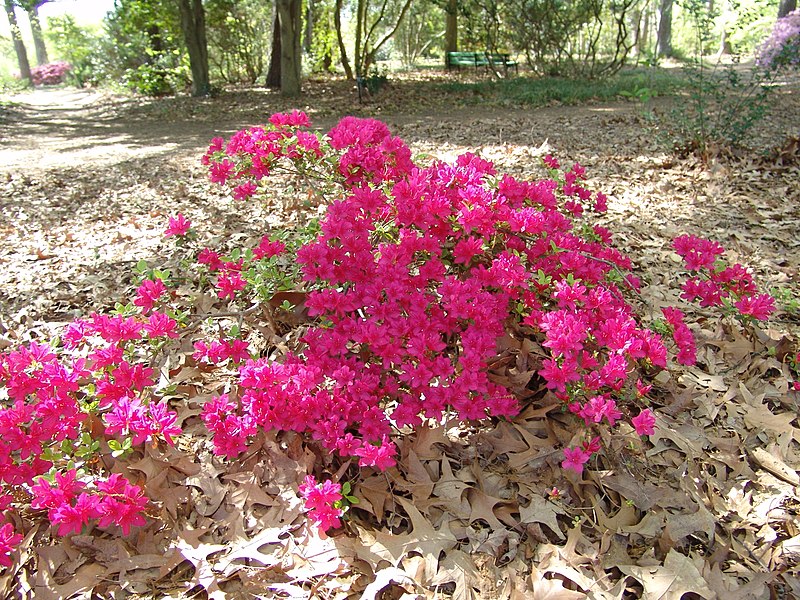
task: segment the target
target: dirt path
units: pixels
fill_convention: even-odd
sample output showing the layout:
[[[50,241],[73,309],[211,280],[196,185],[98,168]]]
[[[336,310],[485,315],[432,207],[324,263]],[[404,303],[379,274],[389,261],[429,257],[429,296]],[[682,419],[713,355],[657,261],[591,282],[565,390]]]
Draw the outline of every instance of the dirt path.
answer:
[[[106,167],[129,160],[138,160],[168,154],[184,155],[197,150],[215,134],[215,128],[211,125],[182,120],[177,123],[163,123],[127,117],[123,111],[132,101],[96,92],[64,88],[40,88],[13,98],[18,105],[11,123],[7,123],[0,148],[0,161],[6,170],[35,167],[43,169],[62,168],[90,165]]]

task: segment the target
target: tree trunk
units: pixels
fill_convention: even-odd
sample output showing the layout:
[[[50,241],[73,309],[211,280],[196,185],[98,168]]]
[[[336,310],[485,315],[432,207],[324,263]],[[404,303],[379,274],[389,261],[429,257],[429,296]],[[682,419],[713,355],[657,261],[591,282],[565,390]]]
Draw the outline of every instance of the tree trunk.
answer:
[[[672,26],[673,0],[660,0],[659,17],[657,35],[657,56],[660,57],[670,58],[673,54],[672,43]]]
[[[180,0],[181,25],[190,60],[190,67],[192,74],[192,95],[196,97],[205,96],[210,93],[210,88],[207,44],[204,9],[201,0]]]
[[[281,83],[280,88],[282,93],[287,96],[298,96],[301,92],[301,56],[302,8],[301,0],[277,0],[277,7],[280,26],[281,50],[280,54],[281,62]]]
[[[720,38],[720,45],[718,53],[718,57],[725,55],[730,55],[733,53],[731,44],[729,36],[727,30],[723,29]]]
[[[17,22],[12,0],[5,0],[4,4],[13,40],[15,52],[16,52],[21,78],[28,81],[29,85],[32,82],[30,66],[27,53]]]
[[[642,53],[648,53],[650,49],[651,23],[651,16],[649,2],[645,7],[641,20],[641,26],[639,38],[639,48]]]
[[[303,48],[306,53],[310,54],[312,50],[314,19],[314,0],[307,0],[306,16],[305,23],[305,30],[303,44]]]
[[[783,18],[789,13],[797,9],[797,4],[796,0],[781,0],[778,13],[778,18]]]
[[[38,13],[38,6],[34,5],[28,14],[30,23],[31,33],[33,39],[36,57],[38,65],[43,65],[48,63],[49,61],[46,47],[42,32],[41,24]]]
[[[365,51],[362,39],[365,33],[367,8],[368,0],[357,0],[356,17],[355,43],[354,52],[354,62],[356,78],[361,78],[366,76],[363,67],[364,55]]]
[[[353,80],[354,76],[348,57],[342,34],[341,15],[343,0],[336,0],[334,15],[334,23],[337,36],[337,41],[340,53],[340,60],[346,76],[348,80]]]
[[[273,22],[273,28],[271,50],[270,63],[266,80],[266,86],[272,89],[280,89],[281,85],[281,45],[280,22],[278,11],[276,10]]]
[[[445,52],[456,52],[458,48],[458,0],[448,0],[445,10],[446,14],[445,48]]]

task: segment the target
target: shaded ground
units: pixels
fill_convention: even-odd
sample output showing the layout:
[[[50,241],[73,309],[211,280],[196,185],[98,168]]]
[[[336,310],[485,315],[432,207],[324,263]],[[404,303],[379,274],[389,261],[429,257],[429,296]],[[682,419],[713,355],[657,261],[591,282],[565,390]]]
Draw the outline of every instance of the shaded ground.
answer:
[[[544,423],[534,407],[514,422],[483,433],[475,445],[453,445],[445,456],[433,443],[452,444],[441,431],[406,443],[422,467],[401,469],[391,487],[409,500],[386,501],[388,509],[409,515],[399,520],[373,511],[370,518],[391,524],[405,548],[418,549],[423,539],[441,542],[440,570],[428,573],[423,551],[396,559],[388,526],[374,539],[306,540],[293,551],[304,558],[288,568],[280,539],[287,527],[267,528],[236,550],[240,556],[259,559],[259,547],[293,580],[321,582],[321,597],[337,597],[334,574],[359,590],[355,575],[375,577],[358,562],[388,560],[431,588],[459,597],[660,598],[764,597],[800,594],[797,566],[800,553],[796,469],[800,464],[796,395],[787,393],[790,372],[774,355],[778,340],[797,326],[796,317],[783,312],[759,340],[747,340],[700,314],[701,364],[664,385],[665,404],[659,433],[625,468],[612,460],[577,484],[563,480],[552,446],[569,442]],[[51,324],[128,299],[132,266],[142,258],[158,265],[171,250],[161,237],[168,217],[182,211],[213,246],[229,239],[242,246],[274,228],[304,219],[307,213],[276,198],[264,205],[238,205],[209,185],[198,162],[210,138],[262,121],[271,113],[294,106],[270,91],[228,92],[217,98],[146,101],[115,98],[91,92],[53,89],[16,97],[5,113],[0,140],[0,330],[7,342],[48,333]],[[311,82],[300,103],[322,129],[349,113],[380,117],[418,153],[450,159],[465,151],[477,151],[497,164],[499,171],[525,177],[540,175],[537,158],[546,152],[586,166],[591,186],[610,195],[608,220],[620,246],[633,256],[648,286],[645,299],[654,309],[676,301],[668,288],[675,266],[669,240],[683,232],[720,240],[734,260],[752,266],[764,287],[781,286],[796,292],[800,283],[800,173],[796,154],[769,156],[800,124],[800,103],[796,88],[778,96],[779,107],[754,136],[754,150],[738,158],[701,161],[676,158],[659,143],[638,105],[630,102],[536,109],[480,107],[468,96],[449,96],[436,87],[400,82],[362,106],[347,82]],[[107,582],[131,580],[131,592],[171,593],[181,588],[175,570],[188,559],[193,584],[208,587],[211,565],[219,581],[236,579],[241,594],[263,583],[265,575],[232,562],[208,560],[226,540],[215,528],[216,512],[201,510],[197,492],[220,494],[242,512],[253,511],[253,499],[234,500],[247,485],[266,484],[275,473],[241,463],[220,479],[217,473],[197,473],[183,488],[198,512],[190,528],[176,530],[183,548],[160,571],[154,557],[164,550],[152,539],[124,545],[126,565],[120,566],[121,541],[115,563],[99,559],[111,540],[87,539],[64,555],[49,551],[35,585],[82,583],[73,554],[92,556],[92,576]],[[371,478],[356,492],[373,504],[390,492],[379,478]],[[562,502],[543,502],[553,485],[573,492]],[[464,493],[455,493],[443,474],[450,472]],[[293,457],[284,467],[301,471],[304,459]],[[426,497],[418,485],[420,476],[430,479]],[[766,464],[757,451],[765,451],[777,462]],[[659,100],[656,110],[667,111],[671,100]],[[729,336],[723,345],[710,343],[721,335]],[[649,472],[645,483],[630,474]],[[264,441],[263,453],[277,449]]]

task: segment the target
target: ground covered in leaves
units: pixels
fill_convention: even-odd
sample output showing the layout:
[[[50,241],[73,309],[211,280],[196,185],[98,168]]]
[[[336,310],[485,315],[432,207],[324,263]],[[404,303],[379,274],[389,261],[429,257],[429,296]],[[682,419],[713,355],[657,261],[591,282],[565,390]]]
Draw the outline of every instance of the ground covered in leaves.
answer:
[[[426,428],[400,441],[400,465],[384,474],[365,474],[353,491],[360,500],[343,529],[322,537],[304,523],[296,488],[321,458],[292,434],[262,436],[241,459],[224,463],[212,457],[198,408],[223,382],[206,380],[184,359],[191,354],[191,338],[172,365],[186,382],[173,402],[186,433],[176,449],[142,447],[122,469],[132,480],[144,483],[153,503],[149,525],[123,539],[95,529],[57,541],[44,521],[31,520],[20,560],[0,577],[0,591],[14,597],[62,597],[95,592],[96,597],[173,597],[464,598],[766,598],[800,596],[800,500],[800,422],[787,357],[798,351],[798,314],[787,307],[753,335],[710,313],[694,311],[699,364],[656,379],[658,427],[646,443],[631,435],[606,435],[602,454],[579,479],[565,474],[558,465],[576,430],[556,400],[543,389],[531,392],[518,418],[473,430],[451,424]],[[411,81],[399,81],[362,105],[346,81],[310,81],[299,103],[265,90],[229,91],[210,99],[141,100],[67,89],[37,90],[3,105],[0,144],[0,347],[50,336],[70,319],[132,298],[132,268],[142,259],[154,266],[170,262],[174,245],[162,237],[168,216],[183,212],[209,247],[253,246],[268,231],[300,224],[323,209],[289,193],[290,180],[263,203],[236,203],[209,183],[198,161],[211,137],[264,121],[271,113],[295,107],[306,110],[316,125],[325,129],[346,113],[381,118],[420,155],[451,160],[464,151],[478,152],[503,171],[522,178],[542,176],[538,158],[546,153],[586,166],[590,186],[609,195],[609,213],[604,219],[646,283],[641,304],[654,313],[678,302],[672,277],[679,262],[669,241],[688,232],[722,242],[732,260],[751,266],[763,286],[797,295],[800,284],[800,174],[796,139],[800,113],[797,85],[776,94],[774,112],[755,131],[751,150],[704,160],[677,156],[661,143],[645,110],[667,111],[678,99],[657,99],[654,106],[625,102],[533,109],[475,105],[474,98]],[[527,388],[542,360],[537,347],[506,340],[500,346],[496,376],[514,387]]]

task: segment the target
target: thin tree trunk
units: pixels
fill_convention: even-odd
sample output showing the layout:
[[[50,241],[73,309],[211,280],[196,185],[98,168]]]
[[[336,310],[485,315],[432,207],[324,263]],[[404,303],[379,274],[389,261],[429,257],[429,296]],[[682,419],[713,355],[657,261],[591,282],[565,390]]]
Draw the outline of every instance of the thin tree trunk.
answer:
[[[210,88],[207,43],[205,23],[205,14],[201,0],[180,0],[181,24],[190,59],[190,67],[192,74],[192,95],[196,97],[209,95]]]
[[[401,24],[411,5],[411,0],[406,1],[394,25],[384,36],[379,42],[370,48],[368,47],[369,39],[368,35],[364,41],[364,51],[365,55],[363,60],[364,66],[363,77],[369,73],[369,69],[374,62],[378,51],[387,41],[393,37]],[[370,30],[370,34],[374,31],[374,27]]]
[[[277,6],[280,23],[281,53],[281,92],[287,96],[298,96],[301,92],[301,42],[302,10],[301,0],[277,0]]]
[[[789,13],[797,9],[797,4],[796,0],[781,0],[778,13],[778,18],[783,18]]]
[[[357,0],[354,58],[355,72],[357,79],[367,75],[363,72],[364,50],[362,47],[362,38],[365,33],[367,8],[368,0]]]
[[[33,39],[36,57],[38,65],[43,65],[49,63],[48,55],[44,39],[43,37],[41,25],[38,13],[38,6],[34,5],[28,14],[30,23],[31,33]]]
[[[314,19],[314,0],[307,0],[306,16],[305,23],[305,31],[303,44],[303,48],[306,53],[310,54],[312,50]]]
[[[445,50],[447,52],[456,52],[458,49],[458,0],[448,0],[445,10],[446,14]]]
[[[729,55],[733,53],[728,31],[723,29],[720,38],[720,45],[718,55],[720,57],[724,55]]]
[[[659,10],[659,17],[657,35],[657,56],[669,58],[673,55],[672,42],[672,26],[673,0],[661,0]]]
[[[266,86],[273,89],[280,89],[281,85],[281,44],[280,21],[280,17],[276,8],[273,24],[273,29],[270,62],[266,80]]]
[[[4,4],[9,24],[20,71],[20,77],[30,83],[32,83],[30,65],[27,53],[17,22],[12,0],[5,0]]]
[[[353,72],[349,61],[345,44],[343,39],[341,21],[341,15],[343,0],[336,0],[334,15],[334,23],[337,36],[337,41],[340,53],[340,60],[346,76],[348,80],[353,80],[354,78]]]

